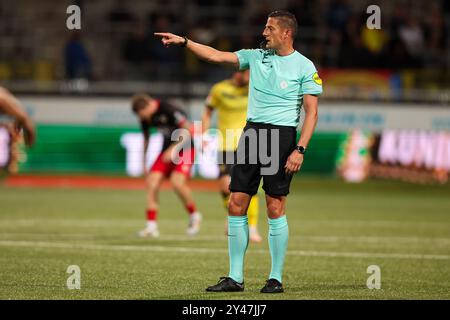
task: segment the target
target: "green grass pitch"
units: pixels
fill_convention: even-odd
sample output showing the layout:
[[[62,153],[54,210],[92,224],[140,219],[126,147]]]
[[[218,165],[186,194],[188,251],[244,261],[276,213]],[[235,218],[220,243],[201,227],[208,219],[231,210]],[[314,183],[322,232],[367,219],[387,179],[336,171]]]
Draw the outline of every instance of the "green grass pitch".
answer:
[[[219,194],[211,192],[194,192],[199,209],[204,214],[204,222],[200,234],[192,239],[185,235],[187,215],[175,195],[168,190],[160,194],[161,207],[159,216],[161,237],[157,239],[137,239],[136,232],[144,226],[144,191],[63,189],[8,188],[0,185],[0,299],[450,299],[450,186],[421,186],[398,182],[372,181],[361,184],[346,184],[336,179],[304,176],[300,175],[293,183],[287,209],[290,232],[290,238],[284,276],[285,294],[263,295],[258,293],[270,271],[270,258],[267,242],[248,245],[245,268],[245,293],[205,293],[205,287],[214,283],[228,272],[227,240],[224,235],[225,215]],[[66,286],[68,265],[78,265],[81,270],[81,290],[68,290]],[[368,265],[378,265],[381,270],[381,290],[369,290],[366,285]],[[267,240],[267,221],[262,211],[259,228]]]

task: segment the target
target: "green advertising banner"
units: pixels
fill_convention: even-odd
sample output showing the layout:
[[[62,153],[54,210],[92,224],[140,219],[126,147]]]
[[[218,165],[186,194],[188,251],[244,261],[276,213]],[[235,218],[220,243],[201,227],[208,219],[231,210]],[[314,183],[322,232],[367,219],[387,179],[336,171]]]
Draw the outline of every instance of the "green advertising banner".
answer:
[[[26,153],[21,157],[20,172],[25,173],[35,172],[44,173],[74,173],[139,175],[142,169],[142,164],[136,159],[142,159],[142,137],[137,127],[113,127],[105,126],[40,124],[37,128],[38,140],[32,148],[26,149]],[[303,167],[303,172],[330,174],[334,173],[339,146],[347,133],[316,132],[310,143]],[[205,166],[216,167],[212,156],[196,163],[193,174],[211,178],[215,178],[215,170],[205,170]],[[153,158],[158,151],[157,139],[151,139],[156,144],[150,147],[151,154],[149,158]],[[197,152],[197,156],[201,153]]]
[[[37,137],[36,144],[31,148],[27,149],[25,161],[21,165],[21,172],[68,172],[73,173],[77,172],[88,173],[125,173],[125,165],[126,151],[120,144],[120,138],[125,132],[139,131],[135,128],[123,128],[70,125],[39,125],[37,129]]]

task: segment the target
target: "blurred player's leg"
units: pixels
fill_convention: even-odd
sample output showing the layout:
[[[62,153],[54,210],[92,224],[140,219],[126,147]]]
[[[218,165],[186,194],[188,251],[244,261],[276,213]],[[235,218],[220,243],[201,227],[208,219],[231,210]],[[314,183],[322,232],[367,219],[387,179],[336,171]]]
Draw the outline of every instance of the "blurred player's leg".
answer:
[[[259,235],[257,227],[258,223],[259,209],[259,199],[258,195],[254,195],[251,200],[247,211],[248,218],[249,232],[249,238],[251,242],[253,242],[258,243],[262,241],[262,237]]]
[[[147,198],[147,209],[146,213],[147,219],[147,225],[145,229],[139,232],[139,236],[144,237],[159,237],[159,232],[157,224],[157,215],[159,207],[158,204],[158,194],[161,183],[164,178],[164,172],[155,171],[149,173],[146,178]]]
[[[222,198],[224,209],[225,207],[226,212],[228,212],[228,206],[230,195],[229,186],[230,180],[230,176],[229,174],[225,174],[220,176],[219,181],[220,190]],[[228,219],[225,220],[225,224],[224,231],[225,235],[228,235]]]
[[[202,218],[201,214],[196,210],[196,206],[194,200],[192,196],[192,192],[190,188],[187,183],[188,178],[185,173],[174,171],[171,175],[170,179],[173,186],[177,194],[182,201],[189,215],[189,225],[187,231],[188,235],[196,235],[199,231]]]
[[[224,207],[227,211],[228,213],[228,204],[230,195],[229,186],[230,180],[230,176],[228,175],[222,175],[219,179],[219,183],[221,195],[223,200],[223,205]]]

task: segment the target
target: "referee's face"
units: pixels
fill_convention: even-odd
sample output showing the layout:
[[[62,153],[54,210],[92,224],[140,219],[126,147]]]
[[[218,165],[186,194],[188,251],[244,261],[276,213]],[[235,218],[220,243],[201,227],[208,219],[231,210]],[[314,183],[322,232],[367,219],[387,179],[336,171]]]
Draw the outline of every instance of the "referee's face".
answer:
[[[280,25],[277,19],[269,17],[265,26],[265,28],[262,34],[266,41],[266,48],[269,49],[278,49],[281,47],[285,37],[285,30]]]

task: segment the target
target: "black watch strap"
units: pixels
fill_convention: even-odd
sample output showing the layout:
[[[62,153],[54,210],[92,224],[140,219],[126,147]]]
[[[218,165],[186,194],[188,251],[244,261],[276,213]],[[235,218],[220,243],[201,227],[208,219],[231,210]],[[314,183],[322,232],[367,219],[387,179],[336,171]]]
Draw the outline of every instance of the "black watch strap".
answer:
[[[183,36],[184,40],[183,45],[182,43],[181,47],[186,47],[188,42],[188,38],[185,36]]]

